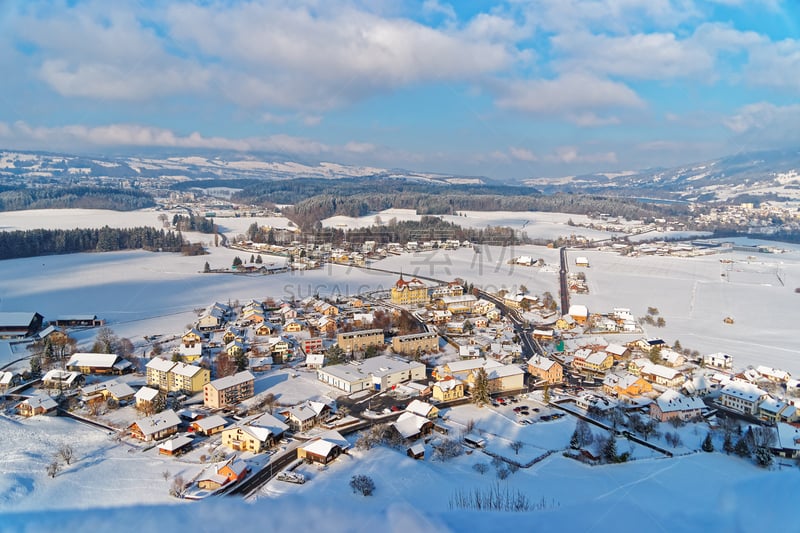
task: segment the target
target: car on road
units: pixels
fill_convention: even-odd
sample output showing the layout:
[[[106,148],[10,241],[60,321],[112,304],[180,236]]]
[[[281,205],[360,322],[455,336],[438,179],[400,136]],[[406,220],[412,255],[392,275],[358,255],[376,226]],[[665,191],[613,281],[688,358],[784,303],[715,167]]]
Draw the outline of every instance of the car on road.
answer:
[[[531,420],[527,419],[523,419],[518,421],[518,423],[522,425],[528,425],[532,424]]]
[[[400,406],[394,405],[389,409],[393,412],[398,412],[402,410],[402,409]]]

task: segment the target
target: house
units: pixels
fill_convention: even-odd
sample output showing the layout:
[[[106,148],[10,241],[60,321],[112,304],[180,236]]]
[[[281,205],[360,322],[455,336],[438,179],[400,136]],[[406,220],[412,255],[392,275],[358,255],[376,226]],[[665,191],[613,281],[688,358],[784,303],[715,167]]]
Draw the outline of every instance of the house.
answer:
[[[476,371],[482,367],[488,376],[490,391],[495,392],[524,389],[524,379],[525,371],[516,365],[505,365],[493,359],[480,358],[476,359],[450,362],[434,370],[434,377],[439,380],[449,376],[462,380],[468,387],[474,383]]]
[[[436,419],[439,415],[439,409],[435,406],[421,400],[413,399],[406,407],[405,411],[414,413],[429,419]]]
[[[197,343],[188,346],[184,344],[180,344],[177,348],[177,354],[182,361],[188,363],[194,363],[201,359],[203,355],[203,343]]]
[[[392,348],[396,353],[403,354],[412,354],[424,352],[438,352],[439,348],[439,334],[431,332],[413,334],[396,336],[392,339]]]
[[[263,324],[258,325],[255,331],[256,335],[261,336],[265,336],[270,335],[273,333],[273,329],[270,325],[266,323],[261,323]]]
[[[412,458],[418,460],[423,460],[425,455],[425,448],[423,444],[419,443],[415,443],[407,449],[407,455]]]
[[[462,381],[452,377],[448,377],[435,383],[432,389],[432,395],[435,400],[442,402],[450,401],[464,397],[464,385]]]
[[[406,281],[402,274],[391,290],[391,302],[396,305],[412,305],[427,304],[429,301],[429,294],[427,286],[423,282],[416,278]]]
[[[318,369],[324,367],[325,354],[321,352],[311,352],[306,356],[305,363],[306,368],[314,369]]]
[[[21,384],[22,380],[21,376],[17,373],[12,371],[0,371],[0,390],[6,391],[10,388],[15,387]],[[69,373],[68,375],[72,376],[74,373]],[[76,378],[80,376],[79,374],[73,378]],[[63,371],[57,371],[60,373]],[[69,387],[63,387],[66,388],[71,388]],[[72,380],[74,383],[74,379]],[[44,384],[44,378],[43,381]]]
[[[734,411],[755,416],[758,414],[758,405],[769,396],[766,392],[760,389],[755,385],[738,381],[731,381],[720,390],[720,395],[717,401],[721,406]]]
[[[230,376],[223,377],[208,383],[204,386],[204,406],[212,408],[219,408],[233,405],[253,396],[254,392],[254,376],[248,371],[242,371]]]
[[[236,451],[248,451],[254,453],[259,453],[273,446],[289,428],[282,417],[264,413],[250,416],[240,421],[235,425],[225,429],[221,433],[221,440],[222,444]]]
[[[248,360],[248,367],[251,371],[256,372],[263,372],[271,370],[274,363],[272,356],[263,356],[259,357],[250,357]]]
[[[211,490],[216,490],[228,484],[245,478],[250,469],[244,461],[240,460],[231,459],[222,466],[218,468],[214,474],[210,474],[201,475],[197,480],[197,484],[200,489]]]
[[[720,352],[712,353],[713,354],[704,355],[702,361],[704,366],[718,368],[726,370],[733,370],[733,357],[728,354]]]
[[[336,331],[338,327],[336,320],[327,316],[321,316],[317,322],[317,330],[324,333],[332,333]]]
[[[320,353],[324,351],[324,340],[320,337],[313,337],[311,338],[307,338],[302,340],[300,344],[302,351],[306,354],[316,353]]]
[[[773,368],[761,365],[761,366],[756,367],[756,371],[764,378],[775,383],[784,384],[790,380],[791,376],[789,373],[783,370]]]
[[[222,326],[226,321],[226,315],[220,308],[212,307],[205,311],[205,312],[198,320],[197,325],[197,329],[204,332],[214,331],[222,327]]]
[[[235,358],[243,355],[247,350],[246,346],[242,342],[237,340],[234,340],[225,345],[225,351],[230,357]]]
[[[0,312],[0,339],[9,339],[29,337],[34,335],[42,328],[43,316],[35,312]]]
[[[58,405],[56,401],[49,396],[43,395],[38,395],[27,398],[15,406],[19,415],[26,417],[30,417],[38,415],[55,415]]]
[[[325,465],[336,459],[342,452],[341,447],[335,443],[321,438],[317,438],[311,440],[306,444],[297,448],[297,455],[298,459],[304,459],[308,462]]]
[[[134,398],[135,392],[127,383],[121,382],[114,380],[103,382],[82,387],[81,391],[84,401],[90,401],[96,397],[100,397],[103,400],[113,399],[118,402],[125,402]]]
[[[677,389],[681,387],[686,380],[685,376],[678,370],[659,364],[655,364],[644,358],[639,358],[631,361],[628,366],[628,371],[633,374],[640,376],[645,380],[653,384],[660,385],[669,388]]]
[[[537,354],[531,357],[527,363],[528,371],[532,376],[551,384],[563,382],[563,367],[556,361]]]
[[[434,324],[439,325],[445,324],[452,320],[452,313],[448,310],[434,310],[432,318]]]
[[[586,324],[589,314],[588,309],[585,305],[573,304],[570,305],[568,313],[572,318],[578,325],[582,325]]]
[[[701,399],[689,397],[670,389],[661,394],[650,406],[650,416],[654,419],[665,422],[675,418],[685,421],[691,420],[702,416],[702,412],[707,407]]]
[[[433,429],[434,425],[433,421],[417,414],[406,411],[399,416],[397,420],[389,425],[406,441],[411,441],[416,440],[423,436],[430,434]]]
[[[660,352],[660,357],[664,362],[666,366],[672,367],[676,367],[684,365],[686,363],[686,359],[684,355],[670,348],[662,348]]]
[[[181,435],[166,441],[162,443],[158,446],[159,454],[174,456],[179,455],[188,451],[193,447],[194,440],[191,436]]]
[[[611,373],[606,375],[603,381],[603,392],[613,396],[626,396],[630,397],[639,396],[653,391],[652,385],[641,377],[627,372]]]
[[[583,256],[577,256],[575,260],[575,265],[579,267],[589,267],[589,261],[587,257]]]
[[[48,322],[53,326],[61,328],[95,327],[101,326],[105,324],[104,320],[100,319],[95,315],[85,315],[58,315],[55,320]]]
[[[145,386],[143,386],[134,394],[135,404],[136,408],[143,411],[154,410],[154,403],[159,395],[160,394],[159,390]]]
[[[283,327],[283,331],[286,332],[294,333],[303,331],[306,327],[305,323],[299,320],[295,319],[291,319],[286,322]]]
[[[222,342],[226,345],[233,342],[237,340],[241,343],[243,343],[246,335],[243,331],[238,328],[232,327],[228,327],[225,331],[222,336]]]
[[[614,359],[612,355],[604,351],[593,351],[587,348],[583,348],[575,352],[572,364],[576,369],[592,372],[603,373],[610,369],[613,365]]]
[[[115,354],[87,353],[75,353],[70,358],[66,365],[66,370],[77,371],[83,374],[121,374],[133,370],[132,364],[128,361]]]
[[[424,364],[390,356],[379,356],[359,361],[353,361],[343,364],[326,366],[317,370],[317,378],[321,381],[349,393],[365,390],[374,390],[378,391],[389,390],[393,386],[408,381],[424,380],[426,377]]]
[[[631,353],[629,348],[625,346],[614,343],[606,345],[605,350],[606,352],[612,355],[615,361],[620,361],[629,358]]]
[[[284,416],[291,430],[295,432],[304,432],[313,427],[330,413],[330,407],[324,403],[318,402],[308,401],[302,404],[286,409],[280,411],[280,414]]]
[[[465,294],[467,295],[453,296],[444,296],[439,299],[437,303],[439,308],[447,309],[449,311],[454,315],[461,314],[467,314],[472,312],[474,306],[478,301],[477,297],[471,294]]]
[[[346,352],[350,353],[356,350],[364,350],[371,346],[383,347],[385,341],[384,337],[384,333],[382,329],[370,329],[368,330],[363,330],[339,333],[337,339],[337,345]]]
[[[557,330],[564,331],[570,330],[576,326],[576,322],[574,318],[568,314],[564,315],[556,321],[555,327]]]
[[[147,442],[155,440],[159,440],[173,434],[177,433],[181,421],[178,415],[172,410],[166,410],[159,413],[141,419],[134,422],[128,427],[131,437],[133,437]]]
[[[85,382],[85,378],[80,372],[74,371],[69,371],[58,369],[50,369],[42,378],[42,386],[47,389],[54,389],[62,391],[75,389],[81,386]]]
[[[195,328],[191,328],[182,335],[181,343],[186,347],[191,347],[197,344],[202,343],[203,339],[203,334],[199,330]]]
[[[204,417],[192,422],[189,426],[190,430],[199,434],[209,436],[222,431],[228,423],[226,419],[219,415],[210,415],[212,416]]]
[[[777,423],[775,429],[775,433],[776,437],[774,442],[770,447],[771,452],[776,456],[791,459],[797,459],[800,455],[800,428],[786,423]]]

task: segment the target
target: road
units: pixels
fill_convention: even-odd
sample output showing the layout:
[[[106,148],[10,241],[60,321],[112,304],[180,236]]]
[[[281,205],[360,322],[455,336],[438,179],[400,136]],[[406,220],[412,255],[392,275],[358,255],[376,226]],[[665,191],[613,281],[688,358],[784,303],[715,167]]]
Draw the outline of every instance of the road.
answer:
[[[563,246],[560,250],[560,269],[559,276],[561,307],[561,315],[563,316],[569,312],[570,302],[567,280],[568,267],[567,252],[567,248]]]

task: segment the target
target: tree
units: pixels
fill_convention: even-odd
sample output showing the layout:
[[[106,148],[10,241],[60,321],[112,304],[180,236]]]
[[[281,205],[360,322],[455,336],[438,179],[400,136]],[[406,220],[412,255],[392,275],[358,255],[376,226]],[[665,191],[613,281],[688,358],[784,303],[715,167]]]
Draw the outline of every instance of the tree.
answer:
[[[262,264],[263,262],[262,256],[260,254],[256,256],[255,264]]]
[[[472,389],[472,401],[480,407],[489,402],[490,400],[488,375],[483,367],[479,367],[475,373],[474,383]]]
[[[760,466],[765,468],[771,465],[773,461],[772,453],[767,448],[758,446],[756,449],[755,454],[756,463]]]
[[[68,465],[70,465],[74,457],[74,448],[70,445],[65,443],[60,446],[57,452],[57,457],[61,459]]]
[[[734,451],[738,456],[743,457],[750,457],[751,451],[746,439],[744,435],[737,440],[737,441],[734,447]]]
[[[338,364],[344,362],[345,357],[345,353],[343,349],[337,344],[332,344],[326,352],[326,358],[329,365]]]
[[[104,353],[109,354],[116,353],[118,345],[119,339],[109,327],[102,327],[97,331],[96,340],[92,351],[96,353]]]
[[[519,292],[524,294],[528,293],[528,289],[526,285],[522,284],[519,287]]]
[[[651,419],[641,425],[640,431],[647,442],[649,436],[655,434],[658,427],[658,423],[653,419]]]
[[[570,446],[575,449],[579,449],[587,446],[592,443],[594,438],[588,422],[582,419],[577,419],[575,430],[570,441]]]
[[[714,451],[714,447],[710,431],[706,436],[701,446],[701,448],[704,452],[708,452],[709,453]]]
[[[463,447],[459,441],[455,439],[443,439],[438,444],[433,446],[433,457],[444,462],[455,457],[460,456],[463,452]]]
[[[649,359],[652,363],[656,364],[660,364],[662,362],[661,351],[661,347],[657,345],[651,348],[649,352]]]
[[[169,492],[171,496],[178,498],[183,498],[187,491],[188,485],[184,479],[181,475],[176,475],[173,479]]]
[[[157,341],[153,343],[151,353],[154,357],[157,356],[161,355],[163,352],[163,348],[160,342]]]
[[[117,350],[117,354],[121,356],[126,358],[133,355],[135,349],[133,344],[131,340],[127,338],[122,338],[118,340]]]
[[[229,376],[235,373],[237,368],[236,361],[229,355],[225,352],[221,352],[217,355],[215,368],[217,378]]]
[[[356,450],[369,450],[384,442],[388,429],[388,425],[384,424],[377,424],[366,429],[360,433],[355,443]]]
[[[724,438],[723,446],[723,450],[726,454],[730,454],[734,452],[735,451],[734,447],[730,433],[725,433]]]
[[[549,388],[549,383],[545,383],[543,390],[543,401],[545,404],[549,404],[551,399],[550,394]]]
[[[510,443],[509,446],[514,452],[515,450],[515,455],[518,455],[519,451],[524,447],[524,442],[517,440]]]
[[[256,263],[255,262],[255,256],[252,254],[251,253],[250,262],[252,264]]]
[[[360,474],[352,477],[349,484],[354,493],[360,493],[364,496],[368,496],[372,495],[375,489],[374,481],[368,476]]]
[[[208,273],[211,271],[210,266],[210,264],[206,261],[204,265],[203,271],[204,273]]]
[[[42,360],[40,356],[34,355],[30,361],[30,365],[31,373],[35,376],[39,375],[42,370]]]
[[[61,469],[61,464],[57,460],[53,460],[47,467],[46,471],[48,476],[53,478],[57,476]]]
[[[485,463],[484,462],[480,462],[473,465],[473,469],[475,470],[482,475],[484,475],[489,470],[489,466]]]
[[[237,256],[233,259],[232,266],[234,268],[240,267],[243,263],[240,257],[238,256]]]
[[[602,448],[602,456],[605,461],[609,463],[613,463],[618,462],[619,459],[617,454],[616,445],[616,437],[613,432],[609,434]]]

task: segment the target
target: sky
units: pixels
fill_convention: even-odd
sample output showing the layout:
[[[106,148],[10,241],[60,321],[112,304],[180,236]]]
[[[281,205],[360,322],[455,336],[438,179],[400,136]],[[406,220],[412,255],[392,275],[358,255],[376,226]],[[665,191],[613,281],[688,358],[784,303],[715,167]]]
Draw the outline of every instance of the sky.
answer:
[[[156,149],[276,154],[303,162],[323,161],[514,180],[678,165],[751,150],[800,145],[800,4],[795,0],[512,0],[500,2],[425,0],[150,1],[15,0],[0,2],[0,148],[95,153],[147,153]]]

